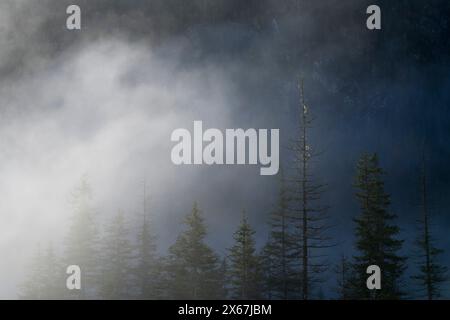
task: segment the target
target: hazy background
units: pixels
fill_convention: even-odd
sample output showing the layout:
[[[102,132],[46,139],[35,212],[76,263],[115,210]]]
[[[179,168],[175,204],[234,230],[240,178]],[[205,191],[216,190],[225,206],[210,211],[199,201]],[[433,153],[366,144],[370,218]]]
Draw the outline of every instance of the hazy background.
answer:
[[[289,167],[288,143],[295,134],[298,99],[296,79],[300,73],[305,79],[306,100],[317,119],[313,135],[313,143],[324,152],[317,167],[317,178],[329,186],[323,202],[331,206],[330,213],[337,225],[333,232],[340,245],[332,254],[351,253],[353,225],[351,219],[358,212],[351,185],[356,161],[362,151],[379,152],[382,166],[389,172],[386,180],[406,243],[404,252],[409,255],[417,216],[418,171],[422,147],[425,140],[430,175],[435,232],[440,247],[447,249],[447,266],[450,261],[449,171],[450,145],[449,17],[442,14],[450,9],[447,1],[375,1],[382,9],[382,31],[370,31],[365,28],[366,7],[374,1],[313,1],[289,0],[242,1],[232,0],[202,1],[109,1],[5,0],[0,5],[0,298],[15,298],[28,261],[38,244],[53,241],[57,248],[70,220],[69,195],[84,174],[92,185],[98,223],[122,208],[132,224],[142,205],[143,180],[151,199],[150,206],[162,251],[173,242],[180,227],[181,217],[189,212],[194,200],[198,201],[209,227],[208,242],[222,255],[230,244],[244,207],[257,233],[259,244],[266,239],[267,217],[276,199],[277,177],[259,176],[259,166],[173,166],[170,160],[170,132],[179,127],[191,129],[194,120],[202,120],[205,128],[280,128],[281,162]],[[82,11],[82,31],[66,31],[66,9],[69,4],[79,4]]]

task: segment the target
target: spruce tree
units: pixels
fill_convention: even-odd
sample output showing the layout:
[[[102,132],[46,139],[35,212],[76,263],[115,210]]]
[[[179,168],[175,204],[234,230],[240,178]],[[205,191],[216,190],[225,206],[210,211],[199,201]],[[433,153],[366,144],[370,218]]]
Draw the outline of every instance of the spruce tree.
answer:
[[[227,259],[225,256],[222,260],[219,271],[220,277],[221,290],[219,295],[220,299],[227,299],[228,297],[229,286],[228,275],[228,264]]]
[[[336,291],[339,300],[347,300],[352,298],[352,267],[351,263],[345,255],[342,255],[339,261],[335,267],[335,271],[337,282],[337,286]]]
[[[34,300],[37,299],[41,299],[43,295],[43,291],[44,283],[43,278],[44,268],[43,257],[40,246],[38,244],[37,252],[33,257],[30,264],[27,269],[29,271],[27,277],[25,281],[22,285],[21,292],[19,296],[22,299],[30,299]]]
[[[257,299],[262,298],[261,294],[262,292],[261,269],[258,255],[256,253],[255,245],[253,237],[255,233],[250,226],[244,213],[239,227],[234,234],[234,239],[235,243],[229,250],[229,260],[230,262],[229,269],[230,291],[232,299]]]
[[[292,149],[294,156],[294,168],[295,172],[293,178],[290,198],[292,215],[295,220],[296,232],[297,279],[295,283],[300,285],[300,298],[306,300],[310,298],[310,292],[314,291],[314,286],[317,286],[324,281],[323,276],[328,269],[328,263],[325,258],[326,252],[323,250],[332,246],[331,240],[328,234],[330,228],[329,217],[327,213],[328,207],[321,204],[321,198],[324,191],[325,185],[318,183],[314,176],[314,166],[315,160],[319,154],[311,145],[310,140],[311,140],[310,133],[314,118],[305,102],[303,85],[303,81],[299,82],[300,100],[300,117],[299,121],[300,135],[294,142]]]
[[[141,226],[140,224],[137,239],[137,243],[136,247],[137,251],[137,264],[134,270],[135,279],[138,291],[138,297],[142,299],[157,299],[163,297],[163,290],[161,281],[162,267],[157,251],[156,237],[150,229],[149,214],[148,214],[145,184],[144,186],[143,211]]]
[[[292,218],[289,214],[288,209],[288,200],[287,190],[282,172],[280,169],[280,187],[277,208],[272,212],[269,224],[270,228],[269,240],[263,249],[261,257],[263,266],[264,290],[265,294],[268,299],[291,299],[297,297],[298,285],[296,287],[295,270],[295,251],[292,224]]]
[[[405,268],[405,258],[398,253],[402,246],[403,241],[398,239],[399,229],[393,221],[397,216],[389,211],[390,195],[385,192],[383,178],[384,172],[380,166],[377,154],[364,154],[358,160],[355,186],[356,190],[356,197],[360,206],[360,215],[354,219],[356,226],[356,248],[358,253],[354,258],[354,270],[355,278],[354,297],[362,299],[397,299],[402,297],[401,278]],[[367,275],[366,270],[369,265],[377,265],[381,270],[382,279],[381,290],[368,290],[366,286]]]
[[[439,256],[443,254],[443,250],[435,247],[431,227],[431,220],[428,190],[428,184],[426,170],[425,156],[423,156],[421,173],[420,178],[420,194],[421,192],[420,202],[421,216],[419,220],[419,234],[416,241],[416,245],[419,252],[418,257],[418,273],[412,277],[417,282],[421,294],[429,300],[435,299],[441,297],[441,285],[447,280],[447,268],[438,262]]]
[[[218,257],[210,247],[205,243],[206,229],[202,215],[196,203],[194,203],[191,213],[187,215],[184,221],[187,229],[179,235],[175,243],[169,249],[169,254],[167,258],[167,274],[168,296],[172,299],[220,299],[223,291],[223,286],[221,282],[220,266]]]
[[[29,267],[30,272],[27,279],[22,286],[22,293],[18,296],[22,299],[42,299],[46,300],[57,299],[61,299],[66,289],[65,284],[64,269],[55,254],[51,242],[43,254],[41,250],[39,245],[37,251]]]
[[[275,247],[273,244],[272,236],[270,233],[267,242],[263,248],[260,257],[261,271],[262,291],[262,295],[264,299],[272,300],[281,298],[277,298],[278,289],[280,284],[277,280],[277,276],[280,270],[275,269],[277,264],[275,260]]]
[[[73,215],[65,243],[65,252],[64,256],[65,268],[69,265],[78,265],[81,270],[81,281],[82,285],[80,290],[72,290],[68,292],[68,298],[81,299],[90,299],[96,297],[96,292],[98,273],[97,267],[98,265],[98,237],[96,225],[94,219],[95,212],[91,204],[92,192],[89,184],[85,176],[81,181],[80,185],[76,188],[72,194]]]
[[[63,293],[67,291],[66,284],[66,278],[65,269],[61,263],[60,258],[56,256],[53,246],[50,242],[49,244],[44,257],[44,275],[43,273],[44,281],[44,299],[61,299]]]
[[[127,299],[133,295],[130,291],[131,283],[131,263],[133,256],[133,249],[128,238],[128,230],[126,226],[123,213],[119,212],[112,220],[106,230],[102,242],[100,286],[99,293],[102,298],[107,299]]]

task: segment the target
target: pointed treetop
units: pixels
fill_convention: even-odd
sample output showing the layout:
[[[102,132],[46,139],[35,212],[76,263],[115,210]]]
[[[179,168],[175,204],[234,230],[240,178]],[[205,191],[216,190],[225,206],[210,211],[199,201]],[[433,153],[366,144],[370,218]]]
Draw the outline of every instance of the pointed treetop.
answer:
[[[242,222],[245,224],[247,224],[247,214],[245,209],[243,209],[242,212]]]
[[[305,103],[304,92],[304,82],[303,77],[300,77],[298,86],[300,91],[301,104],[303,108],[303,112],[305,115],[308,111],[307,107]]]

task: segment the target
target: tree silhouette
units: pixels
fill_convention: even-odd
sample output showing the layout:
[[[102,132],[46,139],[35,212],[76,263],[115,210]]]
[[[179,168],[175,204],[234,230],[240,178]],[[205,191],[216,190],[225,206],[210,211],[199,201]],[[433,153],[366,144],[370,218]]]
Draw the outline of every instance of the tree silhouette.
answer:
[[[352,278],[351,274],[352,272],[352,267],[351,263],[345,255],[342,255],[339,262],[335,265],[335,271],[337,282],[337,286],[336,291],[338,295],[338,300],[347,300],[352,298],[352,282],[351,284]]]
[[[71,290],[69,294],[69,298],[82,299],[91,298],[95,297],[98,284],[98,271],[97,267],[99,263],[98,258],[98,246],[99,240],[96,225],[94,219],[95,213],[91,205],[92,191],[86,177],[83,177],[79,186],[73,191],[72,196],[73,213],[71,223],[65,243],[65,248],[64,259],[66,266],[71,265],[77,265],[80,267],[82,276],[82,285],[80,290]]]
[[[296,297],[299,288],[298,281],[295,277],[295,241],[292,228],[293,220],[289,214],[287,189],[285,183],[282,170],[280,170],[280,187],[277,208],[271,213],[271,218],[269,222],[270,228],[269,240],[263,248],[261,257],[263,266],[264,288],[266,297],[270,299],[288,299]]]
[[[101,245],[102,251],[101,255],[100,274],[100,286],[99,293],[102,298],[107,299],[127,299],[133,295],[130,291],[131,283],[130,274],[131,276],[131,265],[133,257],[133,250],[128,237],[129,236],[123,213],[120,210],[117,215],[113,217],[110,223],[107,227]]]
[[[65,291],[65,280],[62,266],[55,254],[51,243],[50,242],[47,248],[43,254],[39,245],[36,254],[33,259],[29,268],[30,271],[27,279],[22,286],[20,295],[18,296],[22,299],[42,299],[46,300],[53,299],[62,299]]]
[[[358,298],[367,299],[397,299],[402,297],[403,293],[400,287],[401,277],[405,269],[405,258],[400,256],[397,252],[401,249],[403,241],[396,238],[400,229],[392,223],[396,216],[389,212],[390,196],[384,190],[383,171],[379,164],[378,155],[364,153],[358,161],[355,186],[356,190],[356,197],[360,205],[360,215],[354,219],[356,226],[356,248],[359,254],[354,257],[353,267],[355,276],[353,295]],[[367,275],[366,270],[369,265],[376,265],[381,268],[382,278],[382,290],[368,290],[366,286]]]
[[[320,204],[321,197],[325,186],[316,182],[313,176],[313,159],[320,155],[312,147],[310,143],[310,131],[314,119],[311,115],[304,98],[303,80],[299,83],[300,99],[300,120],[299,124],[300,132],[299,138],[295,140],[292,149],[294,156],[294,165],[295,175],[292,181],[292,194],[290,197],[292,205],[292,214],[294,218],[297,229],[297,255],[300,261],[299,280],[301,288],[301,298],[306,300],[310,298],[310,292],[313,286],[323,281],[322,275],[328,268],[328,264],[326,260],[325,262],[323,249],[331,247],[330,238],[327,233],[330,227],[329,222],[329,217],[327,213],[327,207]]]
[[[172,299],[220,299],[223,291],[223,285],[221,281],[219,258],[209,246],[205,243],[206,229],[201,213],[195,202],[191,212],[185,219],[185,224],[187,228],[177,239],[175,243],[169,249],[169,255],[167,258],[168,296]]]
[[[423,153],[422,168],[420,176],[420,191],[421,195],[420,199],[421,217],[419,220],[419,234],[416,240],[416,245],[420,253],[418,257],[418,273],[412,277],[418,284],[420,289],[425,295],[428,300],[439,298],[441,295],[441,286],[447,279],[447,268],[438,263],[439,256],[443,253],[443,250],[436,248],[434,245],[431,228],[431,221],[429,198],[427,175],[426,168],[425,156]]]
[[[244,212],[239,228],[234,234],[234,239],[235,243],[229,250],[229,261],[230,259],[229,272],[230,288],[231,298],[236,299],[256,299],[261,298],[261,291],[262,287],[261,278],[261,272],[257,254],[256,255],[255,245],[253,237],[254,233],[247,221],[245,214]]]
[[[219,271],[220,277],[221,290],[219,296],[222,299],[227,299],[228,297],[229,288],[228,269],[229,269],[227,259],[225,256],[222,260]]]
[[[161,281],[162,269],[161,259],[158,255],[157,250],[156,236],[151,232],[147,204],[146,186],[144,186],[142,223],[139,227],[136,246],[137,252],[137,265],[134,271],[135,278],[138,289],[138,296],[142,299],[157,299],[163,297],[163,290]]]

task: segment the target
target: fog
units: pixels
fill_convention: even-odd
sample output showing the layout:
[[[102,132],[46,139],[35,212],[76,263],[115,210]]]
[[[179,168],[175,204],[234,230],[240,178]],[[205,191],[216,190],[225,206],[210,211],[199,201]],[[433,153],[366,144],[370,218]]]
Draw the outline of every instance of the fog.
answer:
[[[266,239],[267,218],[276,200],[277,176],[259,176],[259,166],[174,166],[170,160],[172,131],[178,128],[192,129],[193,120],[202,120],[205,128],[280,128],[281,165],[290,162],[285,150],[295,132],[298,101],[297,79],[300,73],[305,78],[307,100],[318,119],[311,141],[326,151],[318,164],[317,178],[330,184],[325,198],[339,227],[333,231],[344,248],[351,248],[351,219],[358,210],[353,198],[352,181],[355,161],[362,151],[378,151],[391,179],[387,184],[390,191],[397,191],[392,204],[399,215],[403,230],[410,232],[410,222],[415,221],[413,202],[418,146],[426,136],[430,143],[430,165],[433,169],[436,206],[443,208],[438,216],[438,235],[444,235],[449,225],[445,201],[447,196],[448,120],[449,83],[442,68],[421,50],[427,45],[411,40],[410,47],[396,43],[404,32],[390,17],[395,17],[399,5],[384,14],[391,29],[376,35],[367,33],[365,27],[365,8],[361,1],[325,1],[318,4],[311,1],[299,1],[294,14],[273,0],[253,8],[268,12],[262,22],[254,18],[235,1],[219,1],[214,13],[215,20],[181,22],[184,10],[173,1],[79,1],[82,11],[82,31],[70,31],[65,28],[66,8],[70,1],[6,0],[0,5],[0,299],[16,298],[30,258],[39,245],[46,246],[50,240],[59,252],[71,217],[70,194],[84,176],[93,188],[93,203],[99,225],[119,210],[123,210],[132,228],[137,225],[136,217],[142,210],[143,186],[145,182],[153,225],[156,229],[161,252],[174,241],[183,217],[196,200],[204,213],[209,230],[208,242],[222,255],[229,248],[243,208],[247,210],[250,222],[256,228],[258,243]],[[434,109],[424,115],[421,103],[427,102],[432,95]],[[444,58],[438,62],[449,65]]]
[[[176,167],[170,160],[170,150],[174,144],[170,140],[171,131],[180,127],[191,128],[194,120],[200,119],[210,127],[222,128],[233,127],[230,112],[239,100],[239,92],[234,92],[228,76],[237,66],[228,71],[226,65],[203,64],[192,67],[182,65],[185,40],[179,39],[155,48],[144,41],[130,41],[119,35],[93,40],[89,37],[70,45],[69,49],[55,55],[53,46],[37,42],[42,38],[37,27],[52,14],[24,4],[6,1],[1,8],[2,33],[0,49],[0,65],[3,72],[0,102],[1,121],[0,132],[0,216],[0,250],[2,257],[0,264],[0,298],[15,298],[31,257],[39,245],[44,247],[51,241],[59,251],[71,217],[70,195],[83,176],[87,178],[93,190],[93,203],[97,213],[96,220],[100,223],[120,209],[124,210],[132,226],[136,223],[136,214],[142,211],[142,195],[144,181],[150,201],[150,209],[153,223],[158,226],[158,236],[163,248],[176,237],[172,230],[179,230],[182,216],[188,213],[195,199],[207,216],[215,242],[223,248],[232,239],[222,240],[221,235],[230,234],[237,225],[241,210],[247,205],[245,197],[261,189],[258,167],[244,168],[226,168]],[[15,28],[21,24],[18,19],[32,8],[33,14],[23,21],[23,31]],[[235,205],[225,205],[235,193],[243,198]],[[233,192],[229,190],[239,178],[241,190]],[[252,124],[263,123],[263,117],[255,113]],[[224,226],[222,220],[223,215],[233,222]],[[266,177],[264,182],[274,180]]]

